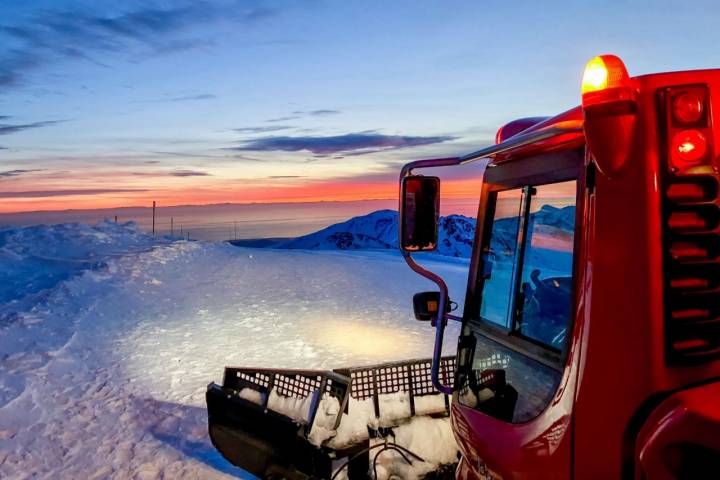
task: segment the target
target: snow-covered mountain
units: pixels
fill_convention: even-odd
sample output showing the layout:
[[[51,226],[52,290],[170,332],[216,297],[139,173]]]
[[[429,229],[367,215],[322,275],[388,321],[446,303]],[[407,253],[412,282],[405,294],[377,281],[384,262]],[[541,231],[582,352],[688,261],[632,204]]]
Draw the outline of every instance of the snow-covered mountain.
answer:
[[[316,232],[274,245],[274,248],[320,250],[385,249],[396,249],[398,238],[398,212],[393,210],[379,210],[364,216],[358,216],[344,222],[338,223]],[[437,254],[455,257],[470,257],[476,224],[476,220],[467,216],[453,214],[440,218]],[[530,215],[537,234],[541,233],[546,237],[563,239],[571,234],[574,223],[575,207],[556,208],[550,205],[545,205],[538,211]],[[510,251],[515,247],[518,219],[514,217],[497,220],[492,241],[494,251]]]
[[[347,221],[333,225],[314,233],[293,239],[276,246],[276,248],[293,249],[327,250],[376,249],[396,249],[398,241],[398,212],[391,210],[379,210],[364,216],[354,217]],[[451,215],[440,218],[438,254],[457,257],[466,257],[470,255],[475,227],[475,220],[461,215]]]
[[[287,241],[277,246],[277,248],[290,249],[332,250],[337,249],[345,250],[354,249],[384,249],[397,248],[397,234],[398,212],[391,210],[379,210],[363,216],[354,217],[347,221],[335,224],[316,232]]]

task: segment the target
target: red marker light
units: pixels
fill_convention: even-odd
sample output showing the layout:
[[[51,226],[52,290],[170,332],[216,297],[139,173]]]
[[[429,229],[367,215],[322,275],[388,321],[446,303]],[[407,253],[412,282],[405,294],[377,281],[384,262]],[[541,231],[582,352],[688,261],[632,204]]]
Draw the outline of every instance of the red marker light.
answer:
[[[685,130],[676,134],[673,138],[671,148],[671,152],[673,161],[677,166],[682,167],[688,164],[693,164],[698,163],[703,160],[707,153],[707,139],[702,133],[696,130]]]
[[[685,125],[693,124],[699,121],[703,117],[704,109],[703,101],[695,92],[685,92],[675,97],[672,102],[672,108],[673,118],[678,122]]]

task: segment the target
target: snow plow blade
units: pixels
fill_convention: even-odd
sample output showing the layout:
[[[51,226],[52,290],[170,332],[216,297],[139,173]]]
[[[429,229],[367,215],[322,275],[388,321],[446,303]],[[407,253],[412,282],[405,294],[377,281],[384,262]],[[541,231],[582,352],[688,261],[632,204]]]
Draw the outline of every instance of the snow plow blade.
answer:
[[[350,379],[332,372],[319,371],[258,369],[249,369],[226,367],[222,387],[212,382],[208,387],[206,395],[209,424],[209,433],[213,444],[228,461],[261,478],[295,479],[330,478],[332,458],[329,451],[313,446],[307,439],[317,407],[320,392],[337,399],[339,404],[344,406],[347,402],[347,395]],[[268,408],[272,391],[286,398],[311,399],[308,410],[309,418],[304,419],[293,416],[291,412],[279,412]],[[337,424],[342,413],[337,413]]]
[[[222,385],[210,383],[206,395],[210,438],[213,444],[229,462],[263,479],[332,479],[337,472],[339,477],[354,480],[372,479],[380,452],[387,450],[406,453],[402,457],[407,462],[426,462],[423,458],[395,443],[393,428],[408,424],[416,415],[448,420],[450,399],[434,390],[429,376],[431,360],[414,360],[372,366],[340,369],[334,371],[259,369],[226,367]],[[435,464],[423,470],[424,478],[453,478],[453,458],[449,463]],[[449,381],[454,370],[455,358],[443,358],[442,375]],[[341,428],[349,425],[355,423],[354,435],[350,436]],[[368,415],[361,418],[361,436],[357,435],[357,414]]]

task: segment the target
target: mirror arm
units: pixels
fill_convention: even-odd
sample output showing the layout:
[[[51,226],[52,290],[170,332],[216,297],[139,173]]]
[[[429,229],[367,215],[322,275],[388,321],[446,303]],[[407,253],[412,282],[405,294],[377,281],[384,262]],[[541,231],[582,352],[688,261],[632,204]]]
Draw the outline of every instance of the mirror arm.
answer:
[[[433,321],[436,331],[431,371],[431,377],[433,386],[440,392],[452,396],[453,388],[445,385],[440,380],[440,366],[446,318],[456,319],[445,314],[445,306],[448,301],[448,288],[442,277],[418,265],[409,253],[401,249],[402,254],[406,262],[411,269],[420,275],[435,283],[440,291],[440,295],[437,318]],[[463,161],[458,157],[450,157],[435,159],[414,161],[404,165],[400,174],[400,185],[403,179],[411,174],[413,169],[420,168],[427,168],[459,165]],[[403,211],[403,202],[402,195],[400,195],[400,201],[399,212]],[[402,238],[399,243],[402,245]]]
[[[444,385],[440,379],[440,364],[442,356],[442,350],[445,326],[448,315],[443,313],[445,312],[445,306],[448,301],[448,288],[442,277],[424,268],[416,263],[409,253],[403,251],[403,257],[412,270],[436,284],[440,293],[437,316],[432,323],[436,330],[432,363],[431,370],[431,377],[433,386],[440,392],[451,396],[453,392],[453,387]]]
[[[420,168],[427,168],[458,165],[463,163],[460,157],[446,157],[448,158],[443,158],[415,161],[405,164],[402,169],[400,175],[400,180],[411,174],[413,169]]]

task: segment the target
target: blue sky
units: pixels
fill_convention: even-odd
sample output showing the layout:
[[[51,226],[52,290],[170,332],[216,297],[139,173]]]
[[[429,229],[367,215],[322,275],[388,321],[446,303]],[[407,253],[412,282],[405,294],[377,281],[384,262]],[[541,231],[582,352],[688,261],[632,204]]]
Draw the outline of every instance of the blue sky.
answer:
[[[611,52],[622,57],[632,75],[659,71],[714,67],[720,63],[716,34],[720,8],[716,2],[587,1],[568,4],[551,2],[449,1],[349,2],[313,1],[261,2],[256,1],[180,2],[4,1],[0,6],[0,190],[4,210],[144,204],[150,198],[187,203],[299,200],[337,197],[343,185],[372,197],[392,183],[401,164],[410,159],[463,153],[489,143],[499,125],[516,117],[555,114],[578,103],[582,66],[594,55]]]

